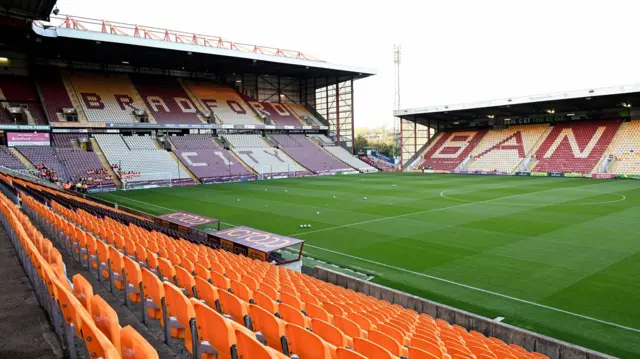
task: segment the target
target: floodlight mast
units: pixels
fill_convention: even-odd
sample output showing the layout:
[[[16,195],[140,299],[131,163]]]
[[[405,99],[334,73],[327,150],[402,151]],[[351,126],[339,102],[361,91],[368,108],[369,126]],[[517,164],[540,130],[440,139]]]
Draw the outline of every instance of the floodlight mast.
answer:
[[[400,68],[402,56],[401,55],[401,45],[394,45],[394,75],[395,79],[394,86],[394,110],[400,110],[401,103],[400,82]],[[400,156],[402,157],[401,142],[402,122],[399,117],[394,117],[393,122],[393,137],[394,145],[400,149]],[[401,166],[402,164],[402,159],[401,160]]]

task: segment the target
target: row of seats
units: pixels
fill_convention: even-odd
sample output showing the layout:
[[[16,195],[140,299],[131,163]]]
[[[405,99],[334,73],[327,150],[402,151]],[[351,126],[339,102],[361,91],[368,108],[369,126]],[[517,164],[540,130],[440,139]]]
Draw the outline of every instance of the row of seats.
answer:
[[[73,211],[53,202],[51,211],[44,206],[37,206],[44,222],[55,223],[66,221],[67,225],[55,225],[69,236],[67,247],[88,248],[83,262],[111,284],[111,289],[124,291],[128,301],[141,303],[146,320],[157,320],[164,327],[166,336],[183,339],[186,350],[198,358],[203,354],[217,354],[222,358],[231,358],[234,353],[246,358],[282,358],[294,354],[303,359],[312,358],[337,359],[348,358],[395,359],[399,357],[441,359],[529,359],[546,357],[503,342],[426,315],[330,284],[291,270],[228,252],[167,237],[157,232],[149,232],[133,225],[126,226],[107,217],[99,218],[81,210]],[[103,245],[113,249],[97,249]]]
[[[109,359],[157,359],[158,355],[155,349],[131,326],[120,328],[116,312],[100,295],[94,295],[92,285],[81,275],[76,273],[71,282],[66,275],[66,268],[61,255],[52,242],[40,233],[26,215],[6,197],[0,193],[0,210],[2,214],[0,219],[36,292],[38,299],[49,315],[56,331],[63,339],[70,358],[77,358],[75,339],[80,339],[84,344],[87,357]],[[24,196],[25,211],[28,213],[37,208],[48,212],[47,208],[39,204],[29,196]]]

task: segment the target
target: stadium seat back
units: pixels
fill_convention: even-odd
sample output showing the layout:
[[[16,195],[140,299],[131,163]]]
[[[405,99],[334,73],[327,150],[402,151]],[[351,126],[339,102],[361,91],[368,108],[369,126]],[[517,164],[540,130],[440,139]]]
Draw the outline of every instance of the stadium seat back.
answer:
[[[284,303],[279,303],[279,313],[282,319],[287,322],[291,323],[304,328],[309,328],[310,322],[308,318],[302,313],[297,309],[289,305]]]
[[[144,300],[151,301],[152,305],[147,305],[147,315],[152,319],[161,321],[161,325],[164,325],[162,315],[162,304],[164,300],[164,288],[162,283],[159,278],[148,269],[142,267],[141,272],[144,294]]]
[[[188,297],[194,297],[195,280],[192,274],[186,268],[179,266],[175,266],[176,280],[176,284],[179,288],[183,289]]]
[[[285,326],[286,337],[290,354],[296,354],[301,359],[331,359],[331,354],[330,349],[322,339],[317,335],[300,326],[290,323]]]
[[[410,347],[408,350],[409,358],[414,359],[441,359],[444,357],[441,355],[439,356],[419,348],[415,347]]]
[[[67,325],[73,324],[77,336],[81,336],[81,322],[79,321],[78,314],[82,305],[70,291],[63,285],[59,279],[55,278],[52,281],[56,300],[61,311],[64,320]]]
[[[93,296],[93,289],[90,283],[80,274],[75,274],[72,279],[73,285],[73,292],[75,296],[85,309],[91,314],[90,300]]]
[[[227,291],[223,290],[219,290],[218,293],[220,306],[222,313],[231,316],[233,320],[242,325],[249,327],[250,325],[248,308],[248,304],[239,298],[235,295]]]
[[[357,323],[345,317],[341,316],[334,316],[333,321],[334,325],[339,329],[346,335],[353,338],[362,337],[366,338],[366,334]]]
[[[370,359],[370,358],[363,356],[363,355],[346,348],[337,348],[337,359]]]
[[[99,295],[95,295],[90,299],[91,309],[91,316],[95,325],[113,344],[116,348],[120,348],[120,329],[118,316],[114,309]]]
[[[325,341],[337,347],[342,347],[351,346],[351,343],[349,339],[341,330],[327,322],[319,319],[311,319],[311,327],[314,333],[321,337]]]
[[[274,314],[279,311],[278,310],[278,304],[267,295],[260,291],[258,291],[253,293],[253,295],[254,303],[264,309],[273,314]]]
[[[211,276],[211,273],[209,269],[204,266],[200,263],[196,263],[195,266],[195,276],[203,279],[206,281],[210,280]]]
[[[125,285],[129,285],[130,289],[128,292],[129,296],[129,300],[135,303],[139,303],[141,299],[139,291],[140,291],[140,286],[142,282],[141,268],[139,264],[134,260],[128,257],[124,257],[123,260],[124,268],[124,272],[126,281]]]
[[[282,351],[284,350],[283,345],[283,339],[285,339],[285,323],[266,310],[254,304],[249,306],[249,311],[252,323],[253,330],[262,334],[266,340],[267,345],[277,350]]]
[[[229,279],[220,273],[218,272],[212,271],[211,274],[211,279],[214,285],[218,288],[223,290],[227,290],[230,289],[230,283]]]
[[[359,353],[368,358],[383,359],[396,359],[393,354],[383,347],[373,342],[366,339],[360,338],[353,338],[354,346],[354,350]]]
[[[237,280],[231,279],[230,281],[232,294],[233,293],[234,294],[241,299],[246,302],[250,302],[253,298],[253,293],[251,289],[247,286],[241,282]]]
[[[174,283],[176,273],[175,272],[174,266],[172,262],[165,258],[158,257],[158,269],[163,280],[166,280],[172,283]]]
[[[280,357],[271,351],[255,339],[248,335],[245,331],[241,330],[236,330],[235,334],[237,341],[237,350],[239,359],[276,359]]]
[[[306,303],[305,306],[305,313],[306,311],[308,317],[322,320],[326,322],[332,322],[333,318],[333,316],[328,313],[328,312],[318,305],[311,303]]]
[[[124,290],[124,283],[121,277],[123,272],[124,266],[123,254],[113,247],[109,246],[109,260],[111,273],[113,284],[115,289],[120,290]]]
[[[194,308],[196,319],[196,325],[198,333],[198,342],[201,343],[205,341],[218,353],[218,359],[231,359],[233,350],[235,352],[236,340],[235,333],[231,322],[215,311],[208,306],[192,298],[191,302]]]
[[[195,317],[195,313],[192,303],[182,292],[179,288],[172,284],[167,282],[163,282],[167,314],[168,320],[172,321],[166,325],[171,327],[170,333],[173,338],[184,338],[184,345],[188,352],[193,354],[191,322]]]
[[[219,311],[220,304],[219,303],[218,289],[210,283],[204,279],[200,277],[195,277],[195,283],[198,299],[202,301],[214,310]]]
[[[120,357],[118,348],[108,338],[94,323],[88,313],[84,312],[80,312],[79,317],[82,335],[81,335],[87,348],[90,358],[115,359],[119,359]]]
[[[120,330],[121,345],[120,350],[122,359],[159,359],[158,353],[148,341],[142,337],[132,326],[126,326]]]

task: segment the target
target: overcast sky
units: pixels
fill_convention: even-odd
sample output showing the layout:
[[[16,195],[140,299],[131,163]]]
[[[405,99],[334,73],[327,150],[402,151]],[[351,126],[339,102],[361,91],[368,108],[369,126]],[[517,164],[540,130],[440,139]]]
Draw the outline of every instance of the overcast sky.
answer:
[[[376,69],[378,75],[355,83],[355,126],[392,125],[394,79],[393,44],[401,44],[403,49],[401,71],[401,107],[406,108],[457,103],[568,90],[640,83],[640,53],[637,49],[639,1],[597,0],[439,0],[352,1],[346,0],[301,1],[277,0],[179,0],[57,0],[61,13],[215,35],[233,41],[300,50],[330,62]]]

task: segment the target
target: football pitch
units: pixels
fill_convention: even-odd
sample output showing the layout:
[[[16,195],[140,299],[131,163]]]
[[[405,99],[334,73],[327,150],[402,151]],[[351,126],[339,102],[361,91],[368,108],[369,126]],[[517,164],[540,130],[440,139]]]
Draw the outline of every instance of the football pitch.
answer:
[[[375,282],[491,318],[504,317],[504,322],[623,358],[640,358],[640,181],[554,178],[379,173],[364,175],[302,178],[129,191],[100,194],[100,198],[156,215],[179,211],[187,211],[221,219],[223,226],[244,225],[306,240],[304,254],[373,275]],[[300,224],[311,224],[311,228],[300,228]]]

